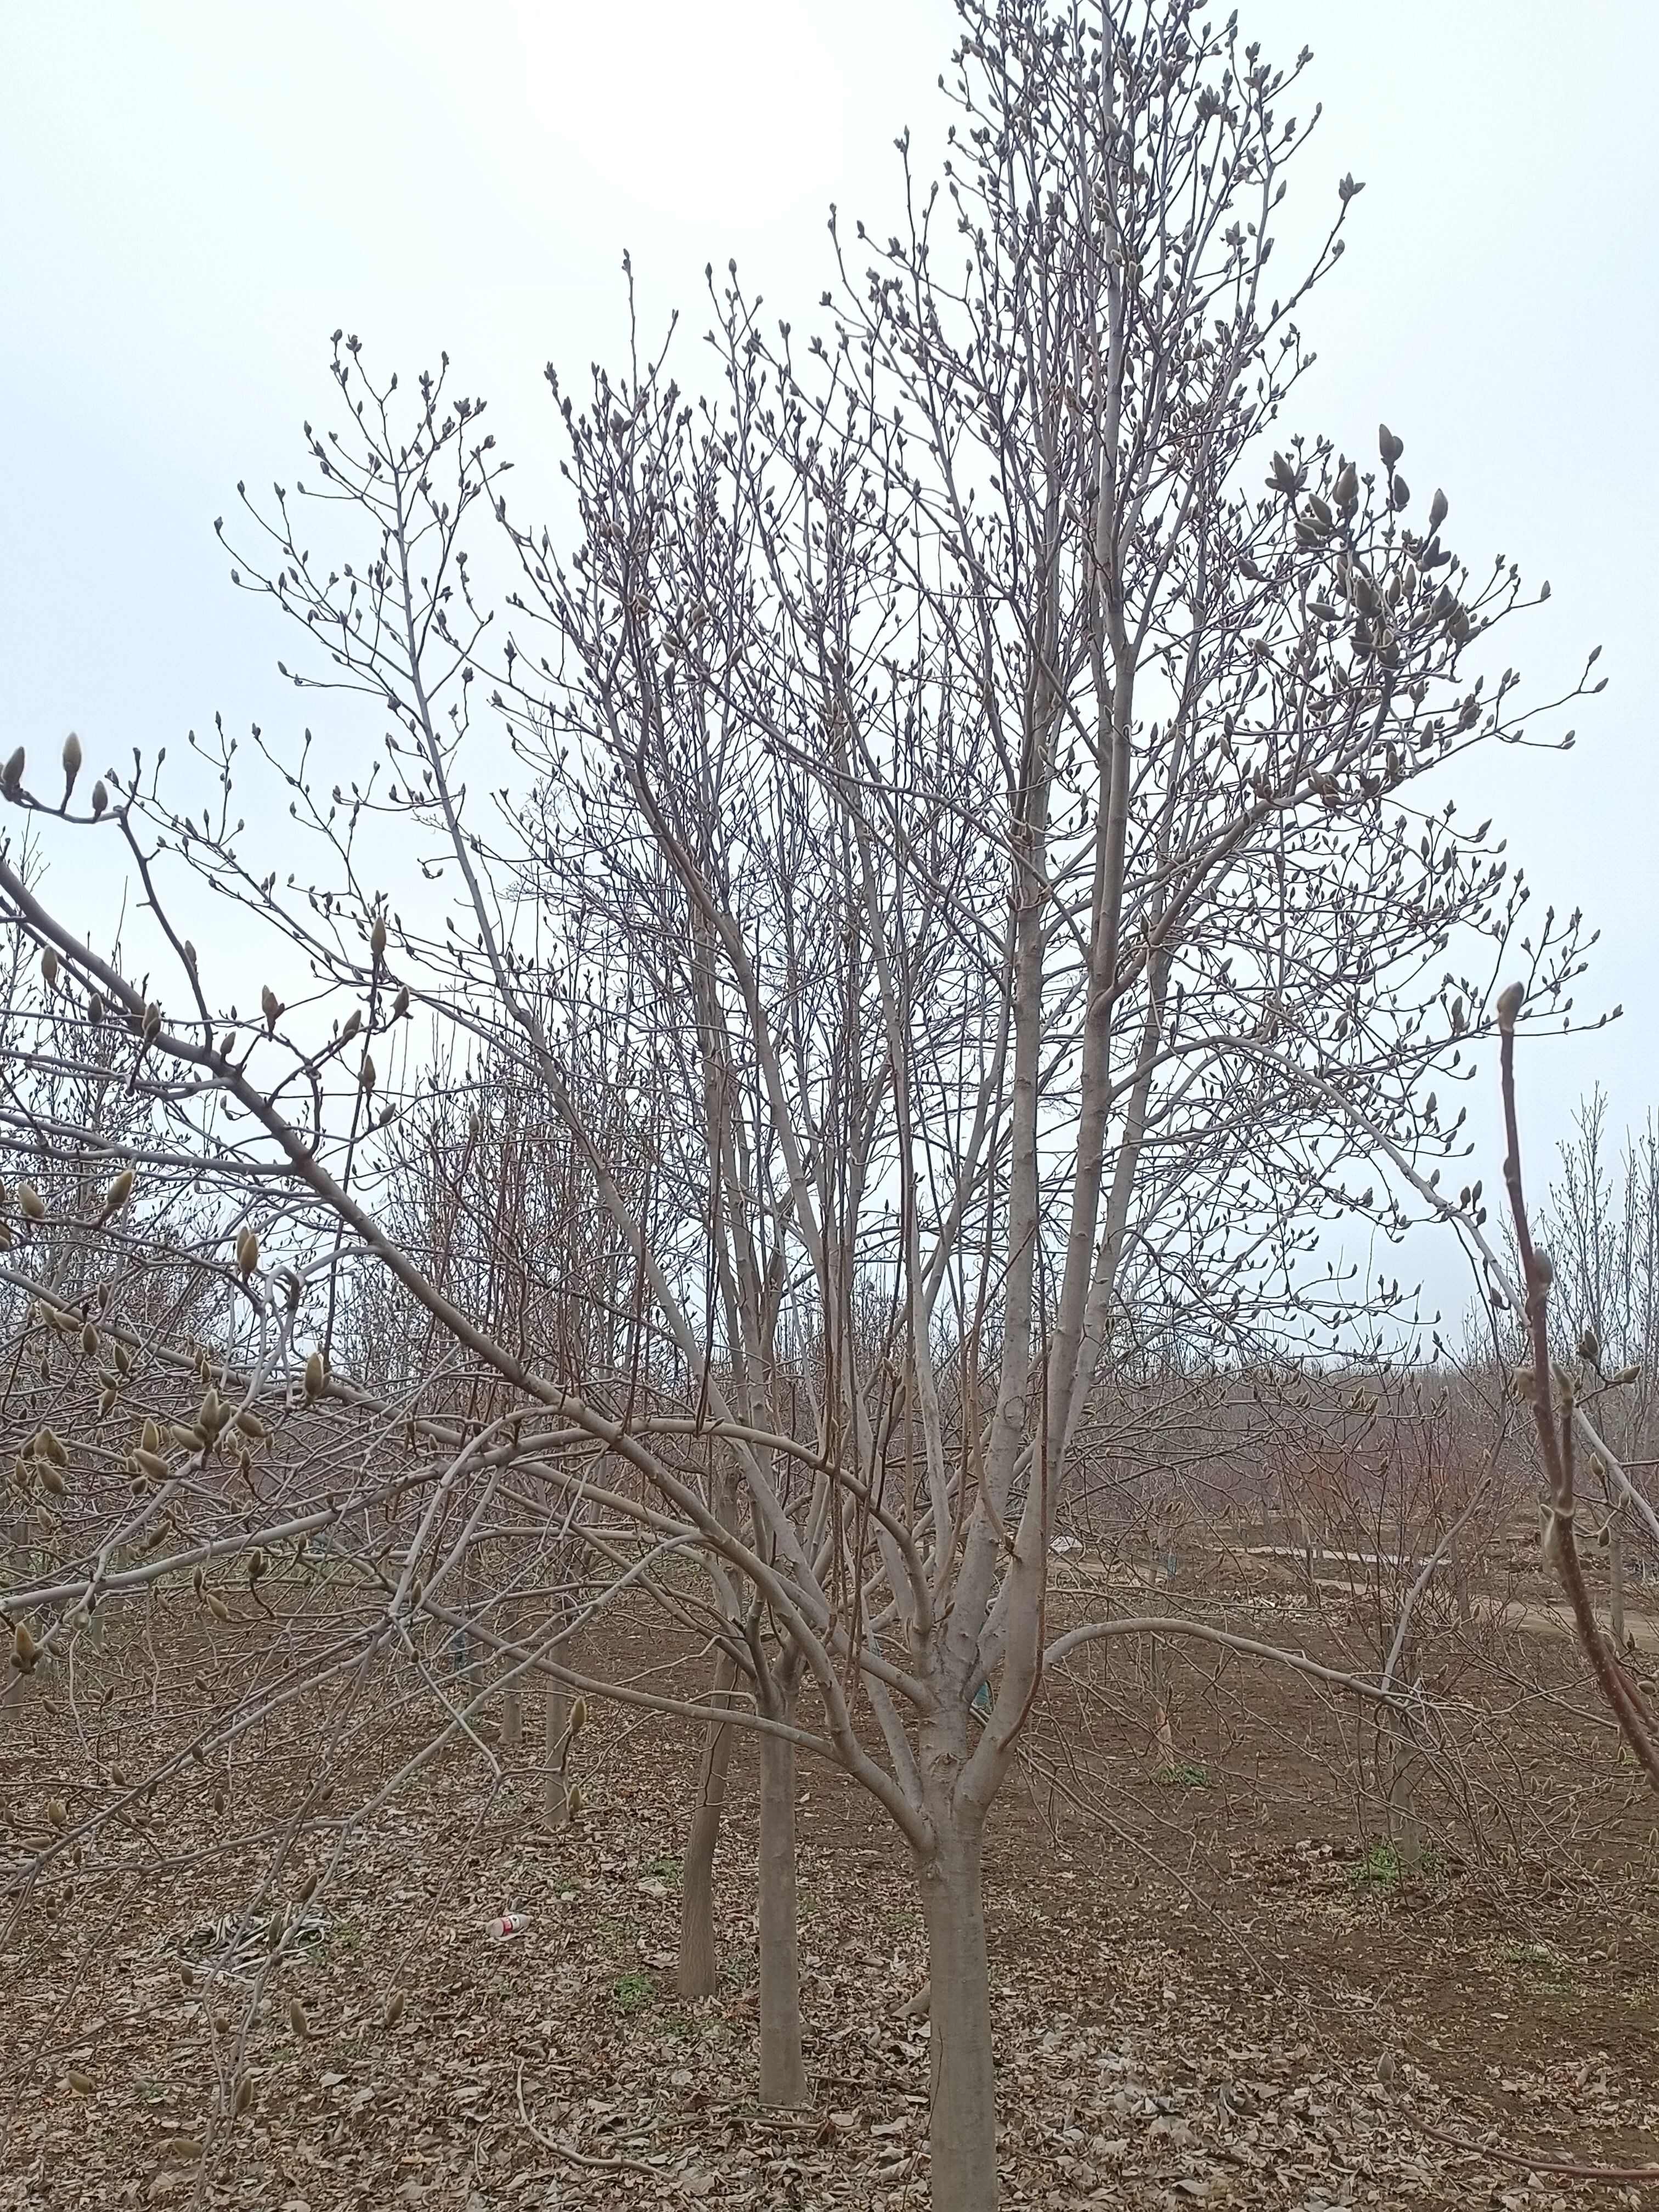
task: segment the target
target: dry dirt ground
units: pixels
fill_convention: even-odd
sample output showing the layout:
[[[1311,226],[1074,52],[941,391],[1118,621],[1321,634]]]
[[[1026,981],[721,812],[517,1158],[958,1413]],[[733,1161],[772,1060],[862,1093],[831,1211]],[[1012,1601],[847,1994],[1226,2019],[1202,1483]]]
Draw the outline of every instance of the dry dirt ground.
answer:
[[[150,2203],[521,2212],[576,2206],[908,2207],[925,2203],[928,2032],[902,2012],[926,1972],[915,1887],[884,1816],[832,1772],[803,1769],[799,1849],[810,2109],[771,2115],[756,2101],[753,1756],[740,1747],[718,1873],[725,1974],[715,1998],[686,2005],[673,1990],[680,1815],[696,1747],[674,1725],[608,1707],[579,1743],[585,1811],[568,1830],[543,1819],[532,1715],[519,1763],[493,1795],[477,1750],[449,1750],[356,1839],[309,1905],[322,1929],[272,1960],[256,1946],[216,1970],[206,1923],[245,1909],[313,1778],[297,1742],[274,1728],[130,1807],[82,1863],[0,1903],[0,2207],[62,2208]],[[1419,1786],[1431,1834],[1422,1869],[1404,1876],[1354,1788],[1352,1711],[1249,1668],[1120,1650],[1081,1698],[1057,1692],[1033,1735],[1036,1772],[1009,1790],[993,1821],[987,1884],[1007,2204],[1283,2207],[1659,2203],[1659,2185],[1572,2179],[1542,2161],[1658,2166],[1659,1807],[1640,1795],[1559,1639],[1449,1667],[1456,1741]],[[143,1731],[183,1743],[237,1663],[234,1622],[204,1669],[163,1684],[112,1650],[68,1698],[35,1696],[0,1727],[0,1874],[10,1881],[49,1834],[46,1803],[62,1797],[71,1826],[122,1793],[112,1776]],[[294,1839],[273,1893],[293,1901],[306,1872],[327,1866],[337,1808],[362,1800],[416,1741],[429,1707],[346,1769]],[[587,1657],[645,1682],[700,1679],[653,1622],[637,1618]],[[224,2086],[247,2072],[253,2101],[231,2124],[207,2123]],[[528,1916],[524,1934],[492,1942],[485,1923],[505,1910]],[[1148,1687],[1155,1678],[1171,1723],[1160,1746]]]

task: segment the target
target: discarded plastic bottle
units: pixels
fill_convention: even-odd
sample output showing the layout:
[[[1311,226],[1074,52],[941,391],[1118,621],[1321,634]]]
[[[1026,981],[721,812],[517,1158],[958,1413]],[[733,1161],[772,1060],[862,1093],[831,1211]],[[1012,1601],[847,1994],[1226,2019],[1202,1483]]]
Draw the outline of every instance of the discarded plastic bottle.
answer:
[[[494,1940],[502,1941],[524,1934],[529,1926],[529,1915],[520,1912],[507,1912],[496,1917],[489,1924],[489,1932]]]

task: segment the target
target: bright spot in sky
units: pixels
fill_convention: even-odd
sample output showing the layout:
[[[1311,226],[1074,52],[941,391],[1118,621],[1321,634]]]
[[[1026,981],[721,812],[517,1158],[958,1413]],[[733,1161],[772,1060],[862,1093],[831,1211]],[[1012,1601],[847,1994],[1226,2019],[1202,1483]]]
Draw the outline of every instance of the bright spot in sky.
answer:
[[[516,0],[513,10],[524,54],[526,101],[540,125],[574,146],[598,176],[621,195],[661,214],[744,228],[772,221],[785,208],[818,198],[841,158],[845,95],[841,74],[798,0],[720,0],[719,5],[641,0],[628,8],[550,9],[536,0]]]

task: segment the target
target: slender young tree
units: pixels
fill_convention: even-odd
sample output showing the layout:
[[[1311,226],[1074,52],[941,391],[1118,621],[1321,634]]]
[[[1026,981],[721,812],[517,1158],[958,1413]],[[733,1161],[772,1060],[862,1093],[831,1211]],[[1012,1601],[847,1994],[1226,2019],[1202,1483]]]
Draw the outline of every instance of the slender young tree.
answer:
[[[551,1528],[581,1499],[629,1522],[638,1550],[613,1569],[700,1630],[718,1657],[713,1698],[642,1698],[708,1729],[706,1799],[727,1726],[761,1738],[763,2087],[785,2100],[803,2089],[793,1909],[793,1759],[834,1759],[889,1813],[912,1859],[931,1956],[933,2201],[970,2212],[997,2202],[995,2097],[982,1878],[988,1820],[1045,1676],[1092,1639],[1153,1634],[1263,1650],[1195,1608],[1050,1630],[1050,1549],[1125,1307],[1152,1302],[1214,1353],[1310,1327],[1321,1344],[1398,1305],[1398,1286],[1321,1267],[1322,1225],[1352,1214],[1397,1231],[1410,1204],[1480,1231],[1480,1194],[1439,1192],[1462,1119],[1437,1103],[1467,1072],[1498,960],[1524,955],[1528,1008],[1559,1018],[1583,964],[1578,918],[1522,927],[1528,893],[1484,824],[1466,832],[1433,781],[1447,760],[1528,726],[1492,634],[1525,601],[1513,567],[1475,577],[1443,540],[1444,495],[1415,525],[1400,439],[1384,425],[1374,459],[1282,427],[1306,362],[1300,318],[1341,250],[1352,179],[1307,270],[1269,277],[1276,210],[1304,140],[1288,109],[1298,81],[1178,0],[1078,9],[1037,0],[963,0],[950,151],[935,185],[912,175],[888,244],[844,240],[818,336],[767,326],[733,275],[714,293],[716,387],[695,399],[644,349],[561,407],[577,535],[567,550],[514,515],[481,409],[431,375],[406,399],[337,338],[340,427],[307,433],[310,481],[234,529],[237,581],[270,595],[310,636],[296,684],[366,702],[384,738],[358,745],[351,698],[334,702],[331,798],[309,753],[257,739],[316,865],[280,885],[266,830],[230,818],[246,764],[222,733],[206,750],[226,798],[201,820],[135,773],[88,832],[120,838],[175,958],[168,998],[100,955],[0,860],[13,921],[130,1025],[142,1071],[213,1107],[221,1152],[295,1193],[356,1266],[377,1266],[492,1399],[427,1474],[419,1524],[386,1579],[383,1625],[470,1619],[486,1650],[586,1693],[607,1686],[520,1632],[486,1593],[458,1611],[426,1569],[453,1576],[488,1496],[508,1483]],[[619,1358],[601,1363],[482,1311],[383,1199],[391,1057],[415,1019],[489,1051],[557,1131],[624,1263]],[[161,874],[235,902],[308,991],[303,1014],[234,1012],[172,923]],[[1404,1689],[1285,1651],[1267,1655],[1385,1706]],[[320,556],[304,496],[339,508]],[[21,759],[5,795],[37,804]]]

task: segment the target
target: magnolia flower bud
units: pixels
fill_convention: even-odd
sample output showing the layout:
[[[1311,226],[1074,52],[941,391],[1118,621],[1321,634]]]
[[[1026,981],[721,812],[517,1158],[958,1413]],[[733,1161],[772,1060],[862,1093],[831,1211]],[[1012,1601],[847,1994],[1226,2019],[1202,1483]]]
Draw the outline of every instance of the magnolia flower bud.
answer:
[[[1385,422],[1379,425],[1379,452],[1385,467],[1392,470],[1403,453],[1403,441],[1393,434]]]
[[[1497,1011],[1501,1030],[1512,1031],[1524,1001],[1524,988],[1518,981],[1509,984],[1499,995],[1497,1004]]]
[[[251,1225],[246,1225],[239,1234],[236,1243],[236,1258],[239,1269],[245,1278],[252,1275],[258,1266],[260,1249],[257,1234]]]
[[[43,978],[49,990],[56,987],[59,973],[59,960],[55,949],[49,945],[43,950],[40,964]]]
[[[325,1382],[325,1363],[320,1350],[313,1350],[307,1361],[304,1371],[304,1389],[307,1401],[314,1401],[323,1394]]]
[[[20,1186],[18,1194],[20,1208],[25,1218],[32,1223],[39,1223],[46,1218],[46,1207],[41,1194],[33,1182],[26,1182]]]
[[[386,926],[383,916],[377,915],[373,925],[370,939],[371,955],[374,963],[377,968],[384,957],[387,939]]]
[[[26,763],[25,748],[20,744],[14,750],[6,761],[3,770],[0,770],[0,790],[9,798],[15,798],[19,792]]]
[[[94,818],[100,818],[108,807],[108,795],[106,785],[101,778],[94,782],[91,795],[91,807]]]
[[[1449,501],[1443,489],[1437,488],[1431,501],[1429,514],[1429,531],[1431,535],[1437,532],[1446,518],[1449,509]]]
[[[72,730],[65,738],[62,751],[62,763],[65,781],[64,802],[66,805],[82,764],[82,748],[77,734]]]
[[[1600,1367],[1601,1350],[1599,1338],[1594,1328],[1587,1325],[1580,1334],[1577,1346],[1579,1358],[1591,1367]]]
[[[407,987],[400,985],[394,1000],[393,1011],[394,1018],[400,1018],[407,1015],[410,1006],[410,995]]]
[[[1354,463],[1351,460],[1346,462],[1338,475],[1334,486],[1334,495],[1339,507],[1346,509],[1353,507],[1358,502],[1358,483],[1357,468]]]
[[[275,1027],[283,1008],[270,986],[266,984],[261,988],[261,1004],[268,1033],[274,1035]]]
[[[106,1198],[104,1212],[106,1219],[120,1210],[131,1195],[136,1181],[135,1170],[130,1166],[120,1170],[112,1180]]]

